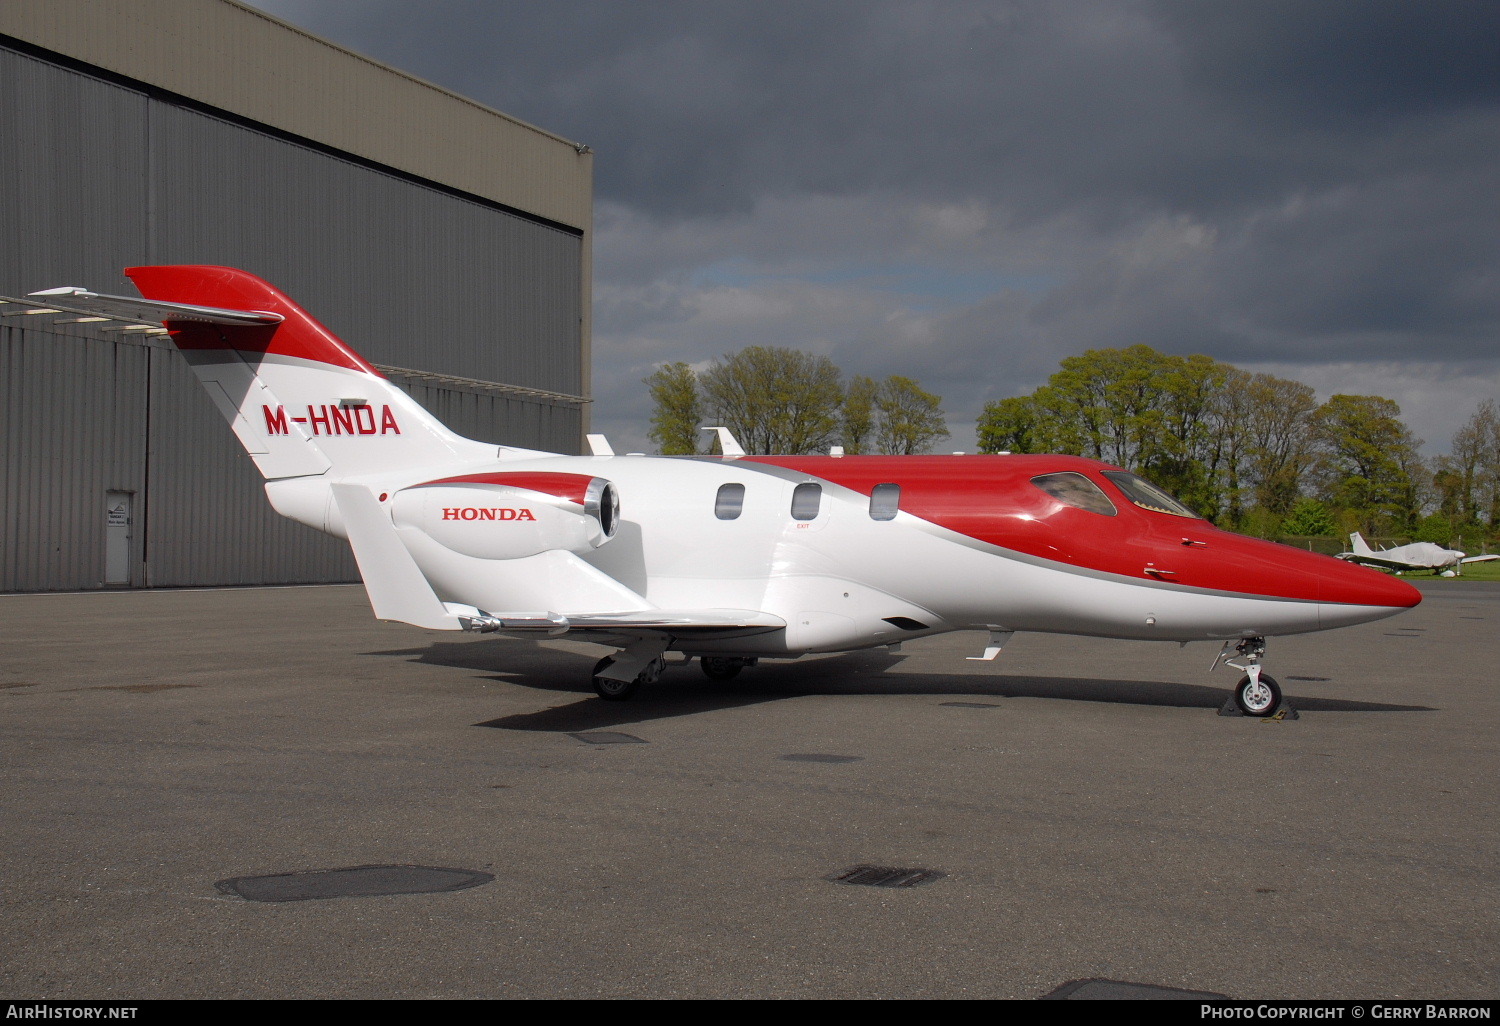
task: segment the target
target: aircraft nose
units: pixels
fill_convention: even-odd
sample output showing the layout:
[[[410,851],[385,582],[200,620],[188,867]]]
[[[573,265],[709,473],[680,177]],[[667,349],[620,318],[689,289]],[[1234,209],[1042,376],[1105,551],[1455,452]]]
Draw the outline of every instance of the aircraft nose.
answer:
[[[1323,628],[1346,626],[1378,620],[1399,613],[1420,603],[1423,596],[1418,589],[1397,577],[1351,563],[1344,563],[1326,570],[1320,583],[1319,621]]]
[[[1325,575],[1322,599],[1326,602],[1340,605],[1384,607],[1395,611],[1416,606],[1422,601],[1422,594],[1417,588],[1397,577],[1351,563],[1343,563]]]

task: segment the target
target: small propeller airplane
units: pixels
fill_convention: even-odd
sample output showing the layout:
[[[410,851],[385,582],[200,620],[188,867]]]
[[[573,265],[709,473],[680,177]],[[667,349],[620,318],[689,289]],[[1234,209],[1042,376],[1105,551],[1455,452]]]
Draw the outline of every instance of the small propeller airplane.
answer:
[[[1445,577],[1460,576],[1464,564],[1500,560],[1500,555],[1494,554],[1470,556],[1460,550],[1445,548],[1433,542],[1418,542],[1373,551],[1360,532],[1350,534],[1351,551],[1338,554],[1339,559],[1399,574],[1411,571],[1427,571]]]
[[[1419,604],[1421,593],[1401,580],[1337,559],[1219,530],[1160,489],[1121,467],[1067,455],[843,456],[751,456],[719,427],[722,456],[616,456],[601,436],[589,436],[593,455],[577,456],[480,443],[457,436],[274,286],[243,270],[206,266],[146,266],[125,270],[145,299],[103,295],[70,286],[12,300],[36,313],[119,320],[170,336],[265,478],[267,496],[278,513],[349,541],[376,617],[430,629],[525,635],[573,635],[617,648],[592,669],[592,686],[603,699],[623,700],[660,677],[669,650],[697,659],[709,679],[728,679],[761,659],[872,648],[951,631],[987,631],[982,660],[994,660],[1015,632],[1047,632],[1123,639],[1224,642],[1219,658],[1244,672],[1233,698],[1245,715],[1272,716],[1282,701],[1279,684],[1261,668],[1267,637],[1324,630],[1388,617]]]

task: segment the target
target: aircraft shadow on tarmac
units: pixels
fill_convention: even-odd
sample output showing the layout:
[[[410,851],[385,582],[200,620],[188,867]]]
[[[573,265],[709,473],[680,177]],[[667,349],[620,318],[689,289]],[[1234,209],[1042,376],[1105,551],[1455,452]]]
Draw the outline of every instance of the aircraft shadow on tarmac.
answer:
[[[644,687],[628,702],[609,702],[596,697],[587,681],[589,658],[569,660],[563,653],[454,643],[438,642],[428,647],[366,653],[372,656],[407,656],[420,663],[482,671],[487,679],[531,689],[580,695],[576,702],[530,713],[507,716],[475,725],[501,729],[567,732],[585,731],[811,695],[919,695],[975,699],[1032,698],[1219,710],[1227,698],[1228,687],[1153,681],[1008,675],[902,673],[894,668],[905,660],[882,651],[852,653],[794,661],[764,661],[730,681],[710,681],[693,665],[670,664],[660,682]],[[1433,707],[1290,695],[1290,705],[1304,712],[1436,712]]]

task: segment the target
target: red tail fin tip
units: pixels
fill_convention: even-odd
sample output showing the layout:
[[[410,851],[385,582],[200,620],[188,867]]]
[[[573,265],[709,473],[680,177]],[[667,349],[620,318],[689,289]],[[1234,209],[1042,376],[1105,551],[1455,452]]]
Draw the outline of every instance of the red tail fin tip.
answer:
[[[245,355],[272,354],[302,359],[379,376],[377,371],[356,352],[273,285],[248,272],[232,268],[202,265],[136,266],[125,271],[145,298],[158,301],[187,303],[228,309],[271,312],[283,315],[283,322],[272,327],[252,326],[238,327],[205,325],[188,322],[167,322],[177,346],[183,349],[233,349]]]

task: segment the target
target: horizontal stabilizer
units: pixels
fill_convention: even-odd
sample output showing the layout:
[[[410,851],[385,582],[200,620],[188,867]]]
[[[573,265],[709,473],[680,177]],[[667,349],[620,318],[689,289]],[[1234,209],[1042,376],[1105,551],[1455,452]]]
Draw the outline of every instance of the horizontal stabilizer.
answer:
[[[232,325],[269,325],[281,323],[285,319],[280,313],[240,310],[99,294],[74,286],[35,292],[25,299],[8,299],[4,301],[43,310],[143,324],[159,324],[170,321]]]

